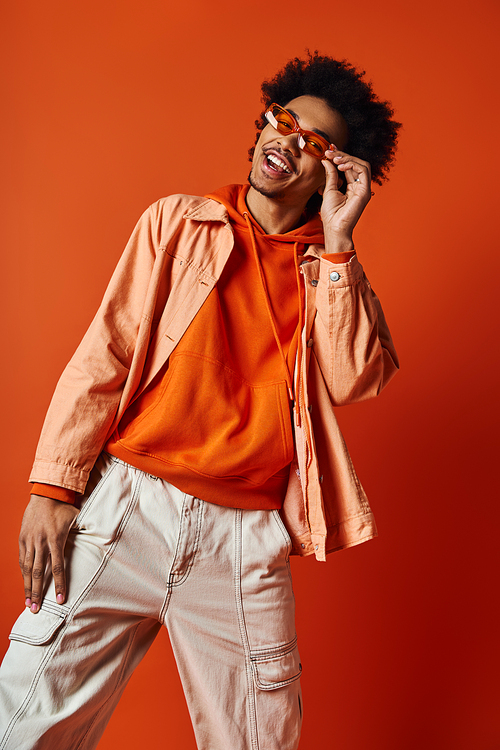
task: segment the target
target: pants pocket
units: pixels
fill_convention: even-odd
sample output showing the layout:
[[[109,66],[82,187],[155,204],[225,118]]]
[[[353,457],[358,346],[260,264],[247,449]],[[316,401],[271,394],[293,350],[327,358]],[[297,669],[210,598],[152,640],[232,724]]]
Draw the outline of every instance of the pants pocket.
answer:
[[[96,462],[93,468],[88,481],[84,495],[81,501],[79,514],[77,515],[73,524],[73,528],[78,530],[83,528],[85,519],[96,499],[101,493],[106,480],[110,475],[114,468],[118,466],[117,462],[113,461],[107,453],[101,453]]]
[[[296,638],[291,643],[264,651],[257,651],[251,652],[250,657],[251,662],[253,679],[256,687],[262,690],[274,690],[285,686],[299,679],[302,671]]]
[[[71,553],[71,543],[76,544],[85,537],[88,542],[101,549],[102,553],[109,553],[127,526],[139,499],[141,484],[145,474],[103,452],[98,459],[91,474],[86,493],[83,499],[80,512],[76,517],[68,542],[67,549]]]
[[[9,637],[10,641],[17,641],[33,645],[44,645],[49,643],[65,622],[69,611],[67,607],[57,605],[45,599],[42,603],[40,611],[36,614],[31,613],[29,609],[24,610],[15,622]]]
[[[287,557],[289,557],[293,547],[290,535],[281,517],[279,510],[273,510],[272,513],[275,521],[278,526],[286,544],[287,548]]]

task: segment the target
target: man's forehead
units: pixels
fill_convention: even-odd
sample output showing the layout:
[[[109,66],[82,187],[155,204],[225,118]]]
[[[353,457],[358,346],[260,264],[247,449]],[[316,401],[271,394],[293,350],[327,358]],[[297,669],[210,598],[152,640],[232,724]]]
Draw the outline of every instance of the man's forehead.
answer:
[[[314,126],[307,129],[320,135],[324,138],[329,141],[331,138],[331,136],[322,130]],[[290,107],[288,105],[286,108],[288,112],[294,116],[297,121],[300,125],[301,120],[300,115]]]
[[[315,97],[307,95],[304,95],[289,101],[284,107],[288,111],[295,117],[301,126],[320,135],[330,142],[332,141],[338,145],[344,144],[347,140],[347,125],[343,117],[340,112],[333,108],[324,100],[319,97]]]

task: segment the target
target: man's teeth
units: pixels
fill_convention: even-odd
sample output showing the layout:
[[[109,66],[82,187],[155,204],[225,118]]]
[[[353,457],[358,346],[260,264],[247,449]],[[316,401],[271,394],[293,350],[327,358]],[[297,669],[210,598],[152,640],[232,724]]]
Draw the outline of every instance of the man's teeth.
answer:
[[[290,174],[291,174],[291,171],[287,165],[275,155],[272,154],[267,156],[267,159],[280,169]]]

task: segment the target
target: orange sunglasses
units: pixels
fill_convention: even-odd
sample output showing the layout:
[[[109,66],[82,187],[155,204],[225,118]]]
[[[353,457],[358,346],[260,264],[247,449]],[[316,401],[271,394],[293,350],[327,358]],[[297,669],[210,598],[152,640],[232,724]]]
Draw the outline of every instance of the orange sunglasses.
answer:
[[[312,131],[304,130],[299,126],[294,116],[279,105],[274,103],[269,106],[264,115],[268,122],[279,132],[284,135],[288,135],[295,132],[299,133],[298,142],[299,147],[307,153],[319,159],[323,159],[326,151],[330,149],[330,145],[328,141],[318,134]]]

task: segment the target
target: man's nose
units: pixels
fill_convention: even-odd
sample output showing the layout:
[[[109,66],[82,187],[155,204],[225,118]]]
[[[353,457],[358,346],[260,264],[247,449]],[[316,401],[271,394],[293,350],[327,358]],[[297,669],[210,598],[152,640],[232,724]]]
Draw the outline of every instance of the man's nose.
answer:
[[[300,153],[300,149],[298,143],[299,133],[294,132],[287,135],[280,134],[278,141],[284,151],[288,151],[296,156]]]

